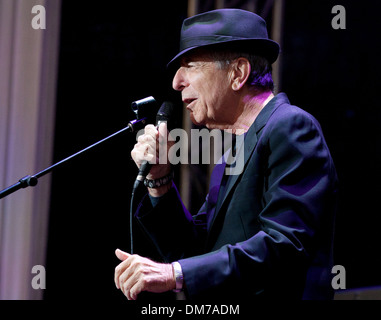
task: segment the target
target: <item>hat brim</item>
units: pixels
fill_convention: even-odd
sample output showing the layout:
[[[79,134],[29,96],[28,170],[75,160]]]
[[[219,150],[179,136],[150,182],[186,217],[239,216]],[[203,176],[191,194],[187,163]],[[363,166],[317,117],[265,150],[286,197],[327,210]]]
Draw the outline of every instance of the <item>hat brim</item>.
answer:
[[[272,64],[277,60],[280,50],[279,44],[271,39],[237,39],[215,43],[210,43],[203,45],[194,46],[186,48],[178,53],[167,65],[167,69],[171,70],[177,66],[178,68],[179,64],[180,58],[186,54],[196,49],[201,48],[224,48],[233,50],[246,52],[259,55],[265,58]]]

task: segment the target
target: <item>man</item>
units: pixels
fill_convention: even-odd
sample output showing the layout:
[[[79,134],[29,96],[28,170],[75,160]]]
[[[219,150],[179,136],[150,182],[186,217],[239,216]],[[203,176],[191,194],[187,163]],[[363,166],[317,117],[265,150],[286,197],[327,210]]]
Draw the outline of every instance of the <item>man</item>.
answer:
[[[136,214],[137,219],[156,245],[166,263],[158,263],[149,259],[117,250],[116,255],[122,262],[115,268],[115,283],[129,299],[136,299],[141,291],[162,292],[172,290],[183,291],[188,299],[232,299],[236,298],[281,299],[331,299],[333,294],[331,285],[332,249],[337,180],[334,166],[319,124],[310,114],[290,104],[285,94],[274,96],[270,65],[278,58],[279,45],[268,39],[265,21],[253,13],[236,9],[223,9],[200,14],[185,20],[182,26],[180,52],[168,65],[178,67],[173,80],[173,89],[180,91],[194,124],[236,132],[244,131],[244,143],[236,146],[236,153],[244,157],[244,169],[240,174],[226,175],[226,163],[217,164],[212,174],[208,196],[198,214],[192,217],[183,206],[176,188],[171,179],[171,164],[154,164],[147,178],[154,183],[163,177],[166,183],[154,188],[148,188],[148,196],[142,200]],[[144,160],[156,159],[158,141],[162,141],[167,129],[163,124],[157,129],[149,125],[130,154],[139,167]]]

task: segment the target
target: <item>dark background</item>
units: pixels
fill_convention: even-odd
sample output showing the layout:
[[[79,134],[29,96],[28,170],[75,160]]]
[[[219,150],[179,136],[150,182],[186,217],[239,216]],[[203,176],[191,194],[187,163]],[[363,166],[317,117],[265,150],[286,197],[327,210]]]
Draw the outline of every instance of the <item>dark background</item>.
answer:
[[[287,93],[290,101],[314,115],[320,122],[336,165],[340,181],[340,206],[336,223],[335,262],[346,267],[347,288],[381,285],[380,234],[381,213],[378,205],[381,155],[380,139],[381,116],[376,88],[380,65],[378,1],[294,1],[286,1],[282,54],[282,81],[279,89]],[[152,95],[160,102],[166,99],[174,101],[177,106],[176,118],[181,121],[181,97],[171,89],[171,78],[166,72],[166,63],[177,53],[179,33],[182,21],[187,15],[187,1],[107,1],[70,1],[64,0],[62,10],[54,163],[123,128],[135,117],[130,108],[131,102]],[[53,178],[47,259],[47,287],[44,298],[50,300],[72,300],[85,301],[103,300],[125,301],[124,296],[114,287],[113,274],[118,261],[114,254],[116,247],[129,252],[129,212],[131,188],[137,172],[135,165],[129,156],[135,142],[135,135],[123,134],[84,154],[52,173]],[[331,26],[332,6],[342,4],[346,10],[346,30],[334,30]],[[136,247],[139,253],[155,257],[155,252],[138,229],[134,227]],[[226,7],[237,7],[245,1],[226,1]]]

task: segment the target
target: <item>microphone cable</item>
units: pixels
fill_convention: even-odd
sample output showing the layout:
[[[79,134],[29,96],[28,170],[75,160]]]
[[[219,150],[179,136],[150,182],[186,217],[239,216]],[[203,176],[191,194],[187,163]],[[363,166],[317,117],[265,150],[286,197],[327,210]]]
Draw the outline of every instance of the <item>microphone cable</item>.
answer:
[[[138,188],[138,187],[144,183],[144,181],[150,170],[152,165],[147,161],[143,161],[140,167],[139,172],[133,186],[131,197],[130,206],[130,215],[129,219],[130,229],[130,253],[133,254],[134,252],[133,227],[133,212],[134,198],[135,192]],[[156,116],[156,124],[157,128],[163,122],[168,122],[172,113],[174,106],[172,102],[165,101],[161,106]]]

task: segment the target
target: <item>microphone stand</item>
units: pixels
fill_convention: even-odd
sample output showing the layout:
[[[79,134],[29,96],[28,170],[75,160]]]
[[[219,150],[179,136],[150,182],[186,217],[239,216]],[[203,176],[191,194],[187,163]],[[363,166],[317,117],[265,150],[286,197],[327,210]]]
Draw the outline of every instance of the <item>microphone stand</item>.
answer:
[[[143,128],[148,123],[152,120],[150,116],[145,116],[140,119],[134,120],[129,122],[128,126],[99,141],[76,153],[64,159],[41,171],[33,175],[28,175],[22,178],[16,183],[0,191],[0,199],[5,197],[22,188],[26,188],[32,186],[36,186],[39,178],[50,172],[54,169],[77,156],[108,140],[126,131],[129,132],[135,132]],[[151,114],[147,111],[143,108],[147,108],[146,105],[155,104],[155,100],[151,97],[150,97],[132,103],[132,108],[136,115]],[[141,109],[139,112],[139,107]]]

